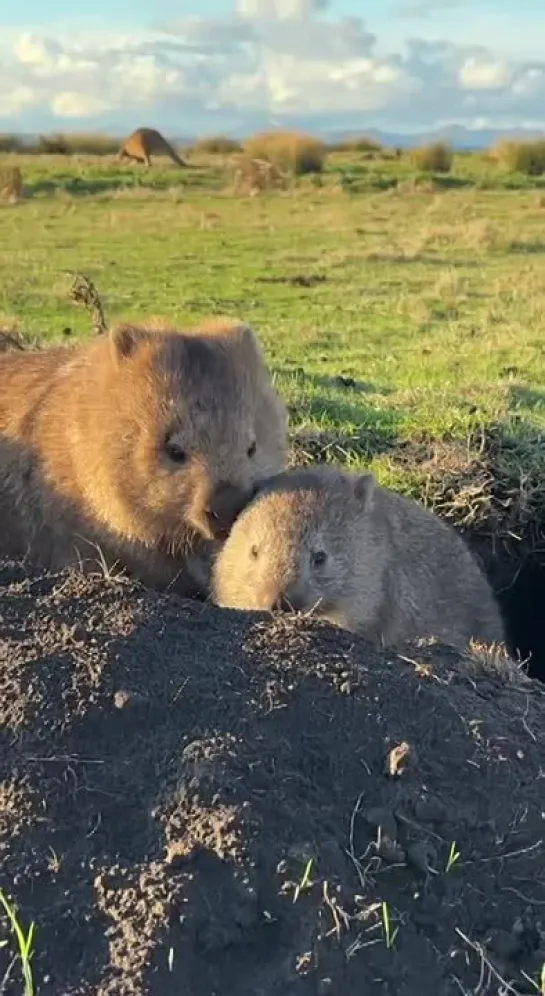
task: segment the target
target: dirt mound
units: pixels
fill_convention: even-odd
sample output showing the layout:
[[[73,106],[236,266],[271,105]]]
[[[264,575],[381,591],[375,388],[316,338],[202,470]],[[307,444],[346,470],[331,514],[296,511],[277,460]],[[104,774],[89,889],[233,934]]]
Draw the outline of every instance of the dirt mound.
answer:
[[[33,967],[38,994],[138,994],[198,996],[359,996],[363,993],[407,996],[446,996],[463,993],[535,993],[545,956],[544,788],[545,690],[499,658],[464,658],[437,647],[415,647],[403,657],[377,654],[349,634],[303,620],[255,618],[150,594],[127,584],[74,576],[27,577],[22,567],[6,565],[0,570],[0,885],[13,901],[24,929],[35,920]],[[3,916],[0,923],[0,988],[6,995],[23,991],[14,938]]]

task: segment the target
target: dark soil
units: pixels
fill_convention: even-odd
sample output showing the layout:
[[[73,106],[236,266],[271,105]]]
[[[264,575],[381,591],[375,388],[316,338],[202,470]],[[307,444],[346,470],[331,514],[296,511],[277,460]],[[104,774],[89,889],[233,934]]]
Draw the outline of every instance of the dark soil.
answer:
[[[545,689],[497,655],[462,657],[437,646],[412,647],[404,656],[377,653],[351,635],[308,620],[248,616],[149,594],[128,584],[70,576],[28,578],[20,566],[0,569],[0,885],[15,904],[23,928],[35,920],[33,967],[38,996],[153,994],[157,996],[458,996],[464,994],[536,993],[545,954]],[[0,993],[23,993],[14,938],[3,915],[0,925]],[[460,855],[447,871],[449,853]]]

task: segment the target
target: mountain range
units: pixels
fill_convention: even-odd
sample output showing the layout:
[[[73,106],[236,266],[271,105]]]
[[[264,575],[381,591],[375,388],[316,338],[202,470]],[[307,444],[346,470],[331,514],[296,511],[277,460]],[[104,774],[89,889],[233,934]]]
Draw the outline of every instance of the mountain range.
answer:
[[[99,122],[95,121],[81,122],[77,129],[66,129],[55,127],[44,128],[42,134],[49,134],[54,131],[87,133],[92,132],[125,138],[135,127],[158,127],[169,140],[180,146],[190,146],[200,137],[218,134],[240,139],[259,131],[279,128],[302,131],[315,135],[328,142],[340,142],[351,138],[365,136],[384,146],[406,148],[437,141],[443,141],[460,151],[483,150],[506,138],[522,141],[545,138],[545,124],[543,129],[516,128],[471,128],[461,125],[455,125],[415,132],[399,132],[395,130],[366,127],[364,122],[347,121],[341,128],[338,118],[306,117],[292,117],[288,120],[275,118],[267,119],[257,114],[251,122],[246,118],[243,125],[235,114],[230,120],[214,115],[207,128],[191,128],[180,134],[173,122],[138,120],[124,127],[117,121]],[[37,138],[37,134],[26,133],[20,138],[31,141]]]

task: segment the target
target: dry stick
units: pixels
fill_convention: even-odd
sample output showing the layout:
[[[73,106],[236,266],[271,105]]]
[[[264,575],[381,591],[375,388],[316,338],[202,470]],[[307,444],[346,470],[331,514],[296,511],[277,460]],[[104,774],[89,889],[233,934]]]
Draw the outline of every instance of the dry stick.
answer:
[[[69,293],[69,297],[77,304],[82,305],[88,309],[91,315],[93,330],[96,336],[103,335],[108,331],[101,299],[95,286],[91,280],[85,275],[80,273],[75,273],[72,287]]]

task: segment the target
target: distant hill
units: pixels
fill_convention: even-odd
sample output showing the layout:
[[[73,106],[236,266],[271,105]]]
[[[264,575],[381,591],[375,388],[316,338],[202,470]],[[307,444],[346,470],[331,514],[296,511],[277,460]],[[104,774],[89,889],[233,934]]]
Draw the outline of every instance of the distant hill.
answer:
[[[255,131],[273,128],[291,128],[307,131],[320,137],[329,143],[364,135],[384,146],[406,148],[435,141],[445,141],[459,151],[482,150],[494,145],[500,140],[509,138],[520,141],[530,140],[541,137],[545,138],[545,128],[532,130],[522,128],[502,129],[472,129],[457,125],[434,130],[410,133],[388,131],[363,125],[339,128],[336,122],[314,120],[292,119],[288,121],[255,122],[255,127],[246,129],[234,128],[222,130],[216,126],[214,133],[223,134],[239,139]],[[189,144],[195,140],[184,137],[175,139],[178,144]],[[210,130],[201,134],[210,135]]]
[[[340,126],[338,116],[293,117],[281,119],[253,114],[251,120],[246,116],[237,120],[237,115],[230,115],[227,120],[218,114],[198,128],[190,128],[182,135],[171,122],[137,122],[143,125],[158,127],[169,140],[180,146],[190,146],[200,137],[218,134],[239,139],[259,131],[280,128],[303,130],[316,135],[328,142],[336,142],[358,136],[366,136],[385,146],[407,148],[434,141],[446,141],[456,150],[465,151],[486,149],[506,137],[521,141],[545,136],[545,128],[532,130],[523,128],[499,129],[473,129],[458,125],[418,132],[406,133],[380,129],[352,120]],[[131,131],[132,127],[122,128],[110,121],[101,123],[95,119],[91,122],[80,122],[77,128],[68,129],[57,123],[43,129],[42,134],[46,135],[56,131],[66,134],[91,131],[123,138]],[[39,132],[20,134],[22,140],[31,142],[37,140]],[[2,128],[0,120],[0,132],[12,130]]]
[[[541,137],[545,137],[545,130],[532,130],[517,128],[509,129],[470,129],[463,126],[452,126],[445,128],[416,133],[407,134],[382,131],[378,129],[362,129],[357,132],[353,131],[335,136],[336,139],[356,134],[365,134],[374,139],[382,145],[406,148],[435,141],[445,141],[458,150],[478,150],[487,148],[495,144],[500,140],[509,138],[520,141],[530,140]]]

